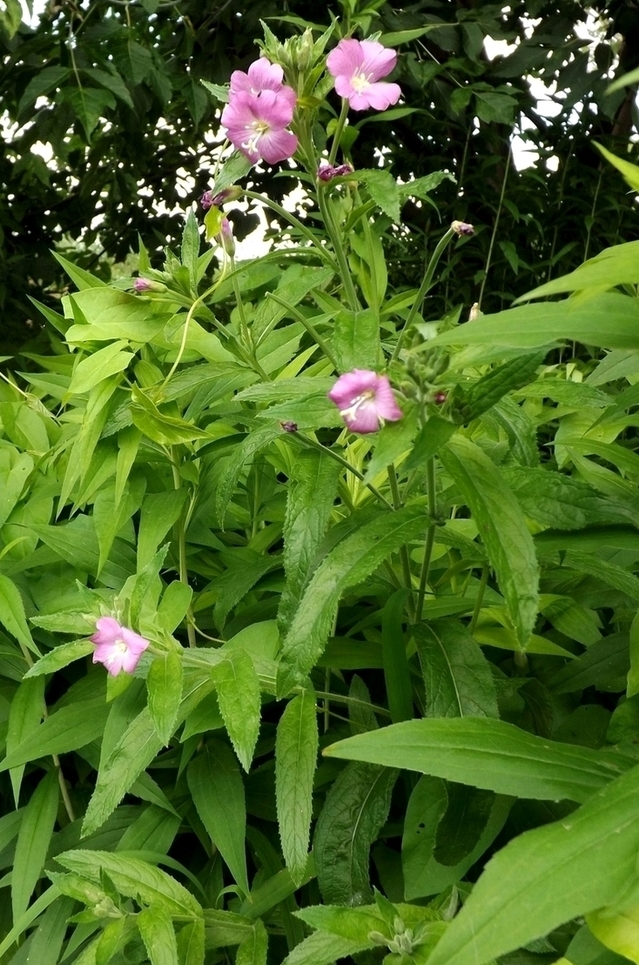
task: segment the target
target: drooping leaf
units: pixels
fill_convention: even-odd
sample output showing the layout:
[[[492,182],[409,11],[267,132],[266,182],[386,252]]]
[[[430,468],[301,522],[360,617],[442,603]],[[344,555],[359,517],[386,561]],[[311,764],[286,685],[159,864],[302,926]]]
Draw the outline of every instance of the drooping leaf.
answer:
[[[276,794],[278,821],[283,854],[289,871],[296,882],[300,883],[306,871],[312,811],[312,794],[318,747],[318,734],[314,691],[306,690],[288,703],[278,725],[275,755],[276,777]]]
[[[45,862],[57,814],[59,789],[57,768],[53,768],[46,776],[42,778],[25,809],[17,841],[13,868],[11,894],[13,920],[15,925],[26,910]]]
[[[278,693],[283,696],[297,683],[301,682],[322,653],[327,640],[342,592],[349,586],[357,584],[375,570],[392,551],[407,541],[419,538],[427,526],[427,519],[422,505],[410,505],[398,511],[382,511],[373,519],[345,538],[328,554],[308,584],[283,645],[278,682]]]
[[[441,458],[446,470],[453,478],[470,508],[498,580],[501,591],[507,603],[521,646],[525,648],[536,620],[538,595],[538,567],[533,539],[527,527],[522,510],[494,464],[474,443],[458,434],[442,449]]]
[[[349,765],[339,776],[330,789],[316,826],[313,848],[319,884],[325,903],[357,905],[366,903],[372,896],[369,874],[370,848],[388,815],[391,794],[398,772],[393,768],[382,768],[365,764],[355,763]]]
[[[245,893],[249,893],[245,848],[246,816],[245,794],[241,776],[236,760],[228,747],[219,741],[209,740],[202,752],[193,759],[187,769],[188,783],[198,814],[236,881]]]

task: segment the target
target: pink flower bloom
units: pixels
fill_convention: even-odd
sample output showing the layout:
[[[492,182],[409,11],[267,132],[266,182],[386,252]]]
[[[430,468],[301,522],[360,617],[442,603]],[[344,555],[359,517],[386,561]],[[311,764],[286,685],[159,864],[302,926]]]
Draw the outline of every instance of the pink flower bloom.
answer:
[[[100,617],[96,623],[96,632],[90,639],[97,646],[93,658],[94,663],[103,663],[111,675],[116,676],[122,670],[128,673],[132,673],[137,665],[142,653],[149,647],[149,641],[128,628],[122,626],[113,617]]]
[[[262,157],[271,165],[292,156],[296,151],[298,142],[297,137],[286,129],[293,116],[294,106],[288,97],[267,88],[257,95],[241,92],[235,94],[223,110],[221,120],[231,141],[253,164]]]
[[[395,83],[380,82],[380,79],[386,76],[395,68],[398,54],[393,50],[384,47],[376,41],[365,40],[343,39],[328,56],[327,61],[328,72],[335,78],[335,89],[340,96],[348,99],[351,109],[358,111],[373,108],[381,111],[396,103],[401,95],[401,88]]]
[[[247,72],[235,71],[231,74],[230,89],[230,99],[241,92],[257,95],[267,90],[273,91],[289,102],[294,109],[296,101],[296,95],[293,89],[283,84],[283,70],[280,65],[272,64],[266,57],[261,57],[250,65]]]
[[[396,402],[388,378],[369,370],[356,369],[340,377],[327,395],[338,407],[347,426],[351,431],[363,434],[376,432],[384,421],[398,421],[403,415]]]

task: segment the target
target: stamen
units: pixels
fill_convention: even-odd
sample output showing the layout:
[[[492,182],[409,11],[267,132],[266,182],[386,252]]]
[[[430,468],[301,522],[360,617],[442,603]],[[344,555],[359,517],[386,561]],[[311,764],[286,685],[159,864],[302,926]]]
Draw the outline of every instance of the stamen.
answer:
[[[360,93],[370,87],[371,83],[369,77],[363,72],[354,74],[351,80],[351,85],[356,92]]]

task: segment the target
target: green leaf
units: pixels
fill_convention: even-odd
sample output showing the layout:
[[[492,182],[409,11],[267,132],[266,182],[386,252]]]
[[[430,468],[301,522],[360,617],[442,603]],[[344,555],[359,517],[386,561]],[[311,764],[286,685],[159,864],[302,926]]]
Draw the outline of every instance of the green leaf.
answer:
[[[370,942],[363,943],[350,941],[334,934],[318,931],[308,937],[293,949],[283,961],[282,965],[333,965],[338,959],[347,958],[371,947]]]
[[[0,527],[4,524],[21,497],[29,476],[34,468],[34,459],[27,453],[9,449],[0,451]]]
[[[66,898],[61,898],[51,905],[38,921],[37,926],[30,936],[29,958],[40,965],[58,965],[62,945],[66,934],[68,921],[74,910],[75,905],[72,899]]]
[[[188,611],[193,595],[193,591],[191,587],[179,580],[174,580],[165,588],[157,613],[157,623],[169,633],[173,633],[185,617]]]
[[[77,640],[57,647],[45,655],[31,667],[25,675],[25,679],[56,671],[85,656],[95,651],[95,645],[88,640]]]
[[[611,153],[600,144],[593,142],[600,152],[616,169],[620,171],[628,185],[634,190],[639,192],[639,167]]]
[[[618,692],[624,689],[624,682],[629,669],[630,661],[628,649],[628,637],[626,633],[620,633],[609,635],[593,645],[578,659],[572,661],[548,680],[548,687],[557,694],[579,691],[594,685],[600,690]]]
[[[103,380],[126,369],[134,357],[133,353],[121,350],[129,344],[123,340],[119,340],[110,344],[81,360],[74,370],[68,390],[69,394],[81,394],[89,390]]]
[[[518,299],[520,301],[566,292],[593,289],[611,288],[626,284],[635,284],[639,282],[639,271],[637,267],[637,254],[639,250],[639,242],[634,241],[604,249],[594,258],[588,260],[574,271],[550,281],[534,289]]]
[[[183,667],[181,654],[176,650],[172,650],[165,655],[157,656],[149,668],[147,679],[148,701],[149,711],[159,738],[164,745],[168,744],[175,730],[182,693]]]
[[[150,961],[152,965],[178,965],[176,936],[170,916],[161,904],[156,904],[142,910],[137,917],[137,924]]]
[[[187,267],[192,288],[195,291],[197,287],[198,273],[198,261],[200,246],[200,237],[198,224],[191,208],[187,215],[182,235],[181,254],[181,261],[183,265]]]
[[[635,875],[636,853],[639,846],[639,815],[635,806],[639,789],[639,768],[635,767],[600,791],[578,810],[559,822],[527,832],[514,839],[490,861],[459,915],[455,919],[429,959],[432,965],[481,965],[552,931],[563,923],[613,902],[630,878]]]
[[[58,66],[48,66],[39,71],[28,83],[21,97],[18,107],[18,117],[29,107],[36,102],[37,98],[47,94],[64,83],[71,73],[71,68]]]
[[[137,549],[137,571],[141,571],[149,564],[163,539],[179,517],[186,499],[186,490],[182,488],[177,490],[170,490],[159,493],[147,494],[144,499],[140,516]]]
[[[13,920],[15,925],[26,910],[44,865],[53,831],[57,813],[59,791],[58,770],[54,767],[40,782],[32,795],[24,813],[18,836],[13,867],[11,893]]]
[[[292,687],[301,682],[320,656],[330,633],[340,597],[345,589],[362,581],[373,572],[391,552],[406,542],[422,536],[428,521],[422,506],[413,504],[398,511],[382,511],[373,519],[345,538],[330,552],[316,571],[307,587],[283,644],[278,683],[278,693],[282,696],[288,693]]]
[[[470,867],[485,853],[504,826],[513,802],[512,798],[498,795],[494,799],[490,814],[474,848],[453,866],[440,864],[433,855],[441,820],[445,817],[449,803],[447,788],[454,786],[436,777],[422,776],[412,791],[405,817],[402,845],[402,867],[405,885],[405,896],[408,900],[440,893],[463,878]],[[457,830],[463,832],[462,826]]]
[[[76,87],[65,87],[60,90],[56,99],[69,105],[84,129],[87,143],[91,143],[91,136],[106,111],[116,107],[116,103],[111,92],[104,89],[89,87],[78,86]]]
[[[399,590],[390,596],[382,613],[382,654],[388,703],[392,721],[395,723],[413,718],[413,702],[412,685],[403,628],[405,606],[410,590]]]
[[[337,313],[334,319],[334,330],[332,345],[340,373],[348,372],[355,368],[378,369],[381,357],[380,330],[380,321],[377,313],[370,309],[356,312],[344,310]]]
[[[100,767],[95,788],[86,812],[82,829],[83,837],[91,834],[100,827],[116,807],[141,773],[159,752],[162,746],[147,707],[143,709],[128,726]]]
[[[191,893],[172,877],[166,873],[142,860],[98,850],[70,850],[56,856],[56,860],[64,867],[98,884],[102,882],[104,872],[122,895],[134,898],[140,897],[144,903],[155,904],[174,917],[201,917],[202,911],[200,904]]]
[[[554,742],[533,735],[505,722],[484,717],[469,718],[427,719],[407,721],[337,742],[323,751],[326,756],[350,759],[412,770],[508,795],[538,799],[583,801],[632,766],[631,759],[586,748]]]
[[[276,798],[279,830],[284,859],[294,881],[298,884],[303,880],[307,866],[312,806],[312,795],[319,739],[318,734],[314,691],[306,690],[288,703],[278,724],[275,754],[276,782]]]
[[[373,482],[377,474],[384,471],[391,463],[398,465],[404,455],[413,453],[413,441],[417,432],[417,422],[416,413],[411,412],[398,421],[385,424],[377,434],[375,438],[375,446],[369,462],[366,468],[365,477],[365,482]]]
[[[524,649],[530,637],[537,617],[538,595],[538,567],[533,539],[527,527],[523,513],[496,466],[482,450],[467,438],[457,434],[442,451],[440,457],[446,470],[452,477],[470,508],[507,604],[520,644]]]
[[[528,355],[516,357],[494,368],[487,374],[475,382],[464,394],[463,407],[464,421],[469,422],[488,410],[506,395],[528,384],[534,377],[539,367],[543,362],[545,353],[534,352]]]
[[[560,302],[521,306],[492,315],[485,315],[468,324],[440,334],[429,343],[432,347],[439,345],[475,345],[512,350],[542,347],[566,340],[574,340],[583,344],[613,348],[637,349],[639,345],[639,306],[637,300],[621,294],[602,294],[586,301],[568,299]]]
[[[296,455],[293,465],[287,493],[286,513],[283,532],[284,544],[283,562],[286,579],[278,610],[278,624],[283,635],[287,628],[299,603],[304,588],[312,572],[313,561],[325,532],[335,498],[340,467],[338,463],[323,452],[303,451]]]
[[[393,768],[382,768],[365,764],[355,763],[349,765],[339,776],[330,789],[316,826],[313,846],[318,880],[324,901],[328,904],[364,904],[372,898],[369,876],[369,855],[370,849],[388,815],[392,790],[399,773]]]
[[[241,152],[236,151],[224,164],[218,173],[212,189],[214,195],[242,180],[245,176],[251,170],[252,164]]]
[[[177,935],[177,940],[178,956],[180,965],[204,965],[205,953],[205,926],[203,920],[199,920],[183,927]]]
[[[459,427],[455,424],[437,415],[433,415],[428,420],[426,424],[418,434],[411,452],[403,467],[408,471],[424,467],[429,459],[437,453],[456,431]]]
[[[447,799],[447,806],[438,826],[435,839],[433,855],[437,862],[446,866],[455,866],[474,850],[488,822],[495,800],[494,792],[448,781],[446,785]]]
[[[499,719],[494,679],[488,662],[470,633],[460,622],[452,620],[441,620],[418,626],[414,630],[426,691],[427,716],[431,718],[484,716]]]
[[[203,750],[189,765],[187,771],[188,784],[197,811],[206,829],[239,886],[248,895],[249,891],[244,840],[246,831],[246,810],[244,788],[240,772],[233,754],[227,746],[219,741],[209,740]]]
[[[333,270],[315,267],[312,271],[302,271],[292,277],[290,272],[285,272],[280,283],[273,293],[275,298],[266,297],[258,303],[253,324],[253,330],[259,346],[267,333],[271,331],[283,317],[295,317],[291,309],[298,305],[314,289],[320,289],[333,278]]]
[[[228,86],[215,84],[200,78],[200,82],[212,96],[216,100],[222,103],[227,103],[229,99],[229,90]]]
[[[255,923],[254,927],[251,933],[240,945],[237,951],[235,961],[235,965],[266,965],[267,960],[268,940],[268,935],[265,926],[259,918]]]
[[[363,181],[366,185],[371,198],[386,215],[395,223],[399,222],[400,217],[399,189],[396,181],[387,170],[361,169],[348,176],[347,180]]]
[[[94,341],[107,341],[124,339],[138,345],[143,344],[157,336],[168,320],[169,315],[154,315],[147,302],[123,291],[105,287],[92,276],[88,276],[87,285],[89,280],[101,287],[85,287],[80,291],[69,296],[69,301],[81,323],[74,324],[66,333],[66,340],[72,344]],[[63,263],[64,270],[69,270],[69,263]]]
[[[110,709],[103,698],[79,701],[60,708],[35,729],[30,731],[0,764],[0,771],[19,766],[27,762],[39,759],[48,755],[65,753],[85,746],[101,735]],[[41,678],[36,678],[32,683],[41,682]]]
[[[282,429],[270,425],[264,428],[258,429],[248,434],[241,444],[235,447],[233,452],[226,464],[219,482],[216,497],[216,509],[219,522],[223,529],[225,515],[234,490],[244,465],[248,462],[259,452],[282,434]]]
[[[6,742],[7,758],[11,757],[19,746],[31,735],[38,730],[44,712],[44,680],[34,681],[23,679],[14,694],[10,705]],[[11,780],[16,807],[18,802],[25,761],[11,768]]]
[[[6,629],[12,635],[25,647],[40,656],[39,650],[33,640],[26,619],[24,605],[19,590],[7,576],[0,574],[0,622]]]
[[[252,660],[246,650],[240,647],[227,651],[227,657],[211,670],[216,687],[219,707],[228,733],[239,760],[245,771],[249,771],[259,731],[261,706],[260,683]]]
[[[132,402],[130,411],[132,420],[136,427],[152,440],[162,445],[177,445],[196,440],[209,438],[209,433],[190,422],[179,417],[166,414],[159,409],[146,393],[137,386],[133,385],[131,393]]]

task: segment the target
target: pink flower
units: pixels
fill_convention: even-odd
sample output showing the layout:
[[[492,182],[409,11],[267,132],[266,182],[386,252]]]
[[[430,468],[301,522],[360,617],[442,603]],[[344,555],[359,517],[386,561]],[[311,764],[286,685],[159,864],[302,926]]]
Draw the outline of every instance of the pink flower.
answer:
[[[257,95],[242,91],[234,95],[223,110],[221,120],[232,143],[254,164],[262,157],[269,163],[273,164],[290,157],[296,152],[298,142],[297,137],[286,129],[293,117],[294,105],[288,97],[270,89],[266,89]]]
[[[111,675],[116,676],[122,670],[131,674],[135,669],[143,652],[149,647],[149,641],[127,628],[122,626],[113,617],[100,617],[96,623],[97,631],[90,639],[97,646],[93,658],[94,663],[103,663]]]
[[[376,41],[367,40],[343,39],[328,56],[327,61],[328,72],[335,78],[335,89],[340,96],[348,99],[351,108],[357,111],[372,107],[377,110],[383,110],[396,103],[401,95],[401,88],[395,83],[378,82],[395,68],[398,54],[393,50],[384,47]]]
[[[247,72],[235,71],[231,74],[230,89],[229,93],[231,102],[236,94],[242,92],[257,95],[267,90],[273,91],[289,102],[294,109],[296,101],[296,95],[294,90],[283,83],[283,70],[280,65],[272,64],[266,57],[261,57],[250,65]]]
[[[341,376],[327,395],[338,407],[347,426],[351,431],[363,434],[376,432],[384,421],[398,421],[403,415],[396,402],[388,378],[369,370],[356,369]]]
[[[350,163],[346,163],[336,166],[330,165],[327,161],[322,160],[317,171],[317,177],[324,182],[328,182],[337,177],[345,176],[351,173],[353,173],[354,169]]]

